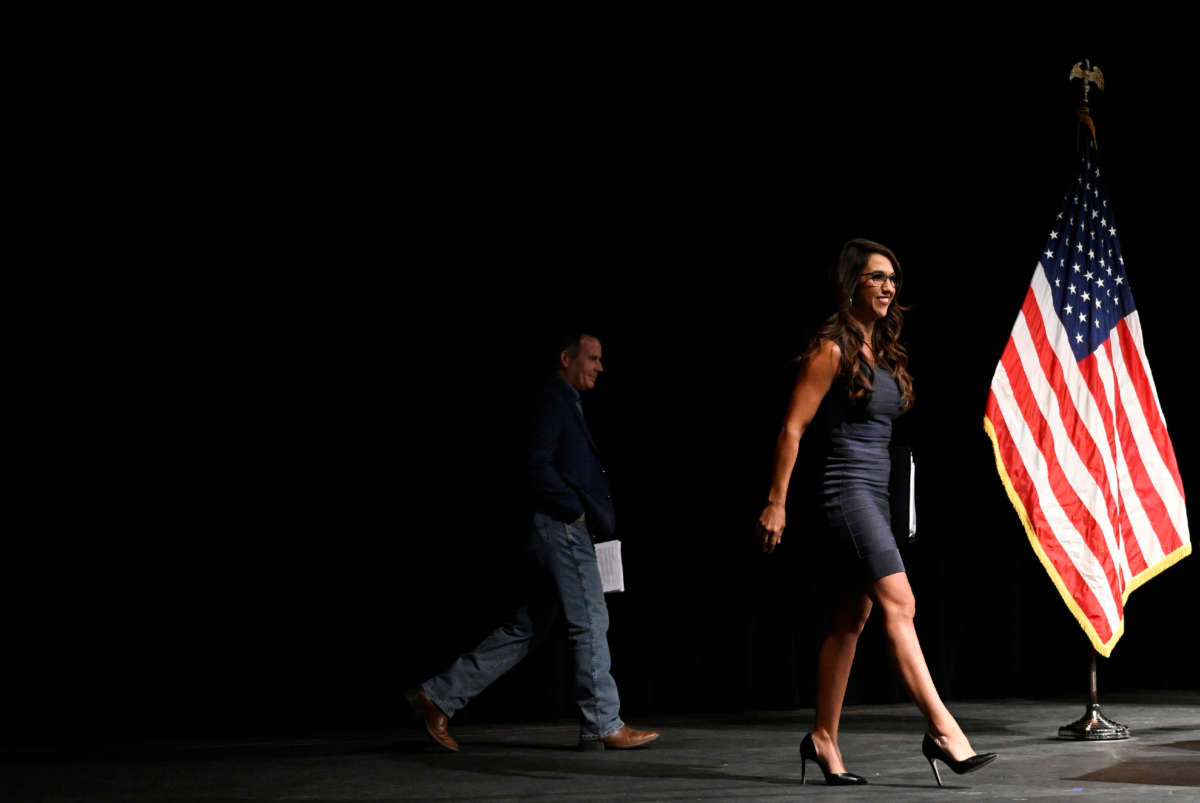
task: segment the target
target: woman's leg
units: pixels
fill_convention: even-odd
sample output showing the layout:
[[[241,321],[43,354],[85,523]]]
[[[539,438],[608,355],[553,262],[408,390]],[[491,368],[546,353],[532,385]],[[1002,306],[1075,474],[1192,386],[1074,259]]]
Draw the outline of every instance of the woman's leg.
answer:
[[[846,772],[837,744],[839,724],[845,692],[859,636],[872,610],[872,599],[863,588],[842,593],[834,617],[832,631],[822,645],[818,658],[818,680],[815,725],[811,736],[820,756],[827,761],[831,772]]]
[[[975,755],[965,735],[942,701],[932,681],[915,630],[915,600],[905,572],[899,572],[876,580],[871,589],[871,596],[883,614],[885,630],[893,659],[901,678],[915,703],[927,719],[929,733],[956,761]]]

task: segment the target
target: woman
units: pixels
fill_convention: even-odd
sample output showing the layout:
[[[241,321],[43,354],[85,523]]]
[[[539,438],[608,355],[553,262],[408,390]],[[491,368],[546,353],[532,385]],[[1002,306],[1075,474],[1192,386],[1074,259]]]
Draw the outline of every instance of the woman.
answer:
[[[815,726],[801,743],[802,783],[807,760],[815,761],[829,784],[865,784],[865,778],[846,771],[838,745],[838,726],[846,687],[859,635],[874,607],[882,612],[890,651],[904,684],[929,723],[922,749],[941,785],[935,757],[961,774],[982,767],[997,757],[994,753],[975,755],[965,735],[938,695],[928,671],[914,627],[915,602],[891,528],[888,496],[889,454],[892,420],[913,404],[912,381],[906,369],[908,355],[898,341],[903,315],[894,301],[902,280],[901,267],[890,249],[868,240],[852,240],[844,246],[837,265],[839,308],[825,323],[805,355],[777,446],[773,482],[758,525],[764,551],[771,552],[781,543],[785,524],[785,501],[800,439],[825,399],[829,434],[824,470],[823,491],[826,522],[835,539],[834,549],[844,581],[831,632],[819,652]]]

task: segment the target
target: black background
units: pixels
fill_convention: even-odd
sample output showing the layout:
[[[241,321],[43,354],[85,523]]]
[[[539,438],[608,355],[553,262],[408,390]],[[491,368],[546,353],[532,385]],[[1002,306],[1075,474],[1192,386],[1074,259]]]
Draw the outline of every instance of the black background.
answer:
[[[946,699],[1084,695],[1088,643],[1035,558],[997,476],[982,419],[988,384],[1074,169],[1076,88],[1066,74],[1085,55],[1103,67],[1108,85],[1092,102],[1116,222],[1185,488],[1194,486],[1190,299],[1191,133],[1174,114],[1176,58],[1065,44],[867,48],[843,34],[804,30],[786,40],[748,31],[659,27],[654,37],[565,25],[558,35],[493,39],[479,19],[468,26],[408,27],[397,44],[345,30],[239,58],[240,69],[180,79],[171,145],[138,141],[138,240],[110,234],[105,253],[131,251],[95,277],[60,287],[64,308],[35,332],[29,457],[13,490],[17,510],[5,563],[11,737],[57,741],[390,726],[406,716],[401,690],[440,670],[499,623],[520,593],[506,577],[525,532],[521,472],[524,408],[554,327],[577,323],[602,337],[606,370],[584,405],[613,482],[629,591],[609,597],[613,662],[627,720],[652,727],[654,714],[812,705],[815,653],[827,623],[829,590],[805,548],[814,479],[802,448],[783,548],[765,557],[753,538],[798,353],[824,309],[823,277],[846,238],[867,237],[890,245],[905,268],[906,331],[917,395],[921,541],[904,554],[918,603],[918,629],[935,680]],[[1193,557],[1132,594],[1123,638],[1099,670],[1104,692],[1195,687],[1198,570]],[[459,721],[570,716],[570,655],[561,632],[460,714]],[[863,636],[847,702],[904,700],[875,622]]]

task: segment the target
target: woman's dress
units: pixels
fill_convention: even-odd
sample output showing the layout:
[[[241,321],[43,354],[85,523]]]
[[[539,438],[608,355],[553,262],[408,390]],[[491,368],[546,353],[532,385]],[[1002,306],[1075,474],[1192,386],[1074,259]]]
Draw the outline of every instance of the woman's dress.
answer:
[[[883,368],[864,365],[863,370],[872,372],[872,391],[867,398],[856,403],[848,399],[845,381],[836,381],[823,402],[827,439],[823,471],[823,496],[825,520],[835,540],[834,549],[842,571],[859,581],[870,582],[905,569],[892,531],[889,495],[890,458],[889,451],[893,420],[903,412],[903,400],[897,380]]]

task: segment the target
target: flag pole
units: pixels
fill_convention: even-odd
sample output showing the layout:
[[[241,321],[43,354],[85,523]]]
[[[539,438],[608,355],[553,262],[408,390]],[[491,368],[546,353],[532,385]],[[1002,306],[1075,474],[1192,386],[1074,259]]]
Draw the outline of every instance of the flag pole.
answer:
[[[1126,739],[1130,738],[1129,729],[1124,725],[1111,720],[1105,717],[1098,702],[1097,681],[1097,654],[1094,647],[1090,650],[1089,685],[1089,701],[1082,716],[1073,722],[1059,728],[1058,735],[1060,739],[1105,741]]]
[[[1080,137],[1081,129],[1086,126],[1090,134],[1090,138],[1094,149],[1098,151],[1098,143],[1095,126],[1090,114],[1088,98],[1091,85],[1095,85],[1099,90],[1104,91],[1103,75],[1099,67],[1092,68],[1089,60],[1085,60],[1074,65],[1069,76],[1069,80],[1080,79],[1082,83],[1082,94],[1077,114],[1076,141],[1077,151],[1080,151]]]
[[[1097,651],[1090,645],[1090,658],[1088,674],[1089,696],[1084,714],[1077,720],[1059,728],[1057,736],[1061,739],[1084,740],[1118,740],[1130,738],[1129,729],[1124,725],[1111,720],[1104,716],[1098,701],[1097,672]],[[1081,130],[1086,127],[1090,135],[1092,147],[1098,150],[1095,125],[1090,115],[1088,100],[1090,85],[1095,85],[1099,90],[1103,90],[1103,75],[1099,67],[1092,68],[1088,59],[1074,64],[1068,80],[1081,79],[1082,95],[1077,114],[1076,139],[1077,150],[1080,149]]]

